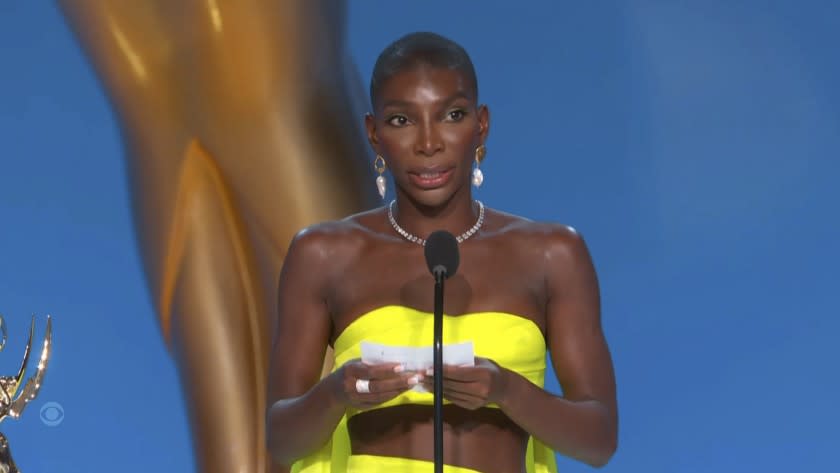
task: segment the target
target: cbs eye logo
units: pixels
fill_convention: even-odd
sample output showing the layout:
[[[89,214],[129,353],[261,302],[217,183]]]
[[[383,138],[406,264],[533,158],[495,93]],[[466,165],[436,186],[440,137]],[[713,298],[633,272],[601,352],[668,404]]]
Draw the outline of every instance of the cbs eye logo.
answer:
[[[40,408],[40,418],[45,425],[52,427],[56,426],[62,423],[65,416],[63,407],[58,402],[47,402]]]

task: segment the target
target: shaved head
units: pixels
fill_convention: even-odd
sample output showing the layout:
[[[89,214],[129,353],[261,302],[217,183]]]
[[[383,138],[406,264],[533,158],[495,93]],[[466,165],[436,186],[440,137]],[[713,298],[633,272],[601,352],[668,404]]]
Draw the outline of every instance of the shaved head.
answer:
[[[403,36],[386,47],[379,56],[375,64],[370,84],[370,98],[372,106],[376,108],[378,104],[378,94],[385,82],[394,75],[400,72],[423,66],[455,70],[462,74],[470,87],[476,101],[478,100],[478,88],[476,74],[471,60],[463,47],[451,40],[435,33],[425,32],[417,32]]]

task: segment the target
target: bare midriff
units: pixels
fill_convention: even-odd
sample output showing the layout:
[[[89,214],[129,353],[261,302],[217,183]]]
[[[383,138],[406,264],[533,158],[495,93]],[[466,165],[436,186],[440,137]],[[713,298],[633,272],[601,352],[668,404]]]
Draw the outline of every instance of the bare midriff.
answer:
[[[453,405],[443,405],[443,459],[445,464],[473,469],[485,473],[526,473],[525,457],[529,435],[507,417],[500,409],[484,408],[472,411]],[[353,454],[359,454],[406,458],[429,461],[434,459],[434,434],[433,407],[426,405],[401,405],[358,413],[347,421]]]

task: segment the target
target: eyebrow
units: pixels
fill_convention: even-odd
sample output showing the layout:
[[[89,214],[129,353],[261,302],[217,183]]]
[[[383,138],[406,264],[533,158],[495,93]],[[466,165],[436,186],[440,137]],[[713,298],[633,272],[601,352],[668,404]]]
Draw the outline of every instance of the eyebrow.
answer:
[[[385,100],[382,104],[383,109],[390,107],[405,107],[412,106],[414,103],[406,101],[395,99],[391,99],[389,100]],[[459,99],[470,100],[470,98],[467,94],[462,91],[459,91],[443,100],[440,101],[440,103],[445,104],[451,104]]]

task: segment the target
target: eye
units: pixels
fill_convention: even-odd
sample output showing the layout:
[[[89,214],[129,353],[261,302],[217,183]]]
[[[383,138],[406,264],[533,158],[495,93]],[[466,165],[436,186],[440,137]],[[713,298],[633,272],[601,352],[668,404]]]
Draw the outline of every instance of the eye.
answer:
[[[404,126],[408,123],[408,119],[404,116],[400,115],[395,115],[390,117],[385,121],[390,125],[400,127]]]
[[[447,121],[449,121],[458,122],[462,120],[466,114],[466,112],[460,109],[456,109],[447,113]]]

